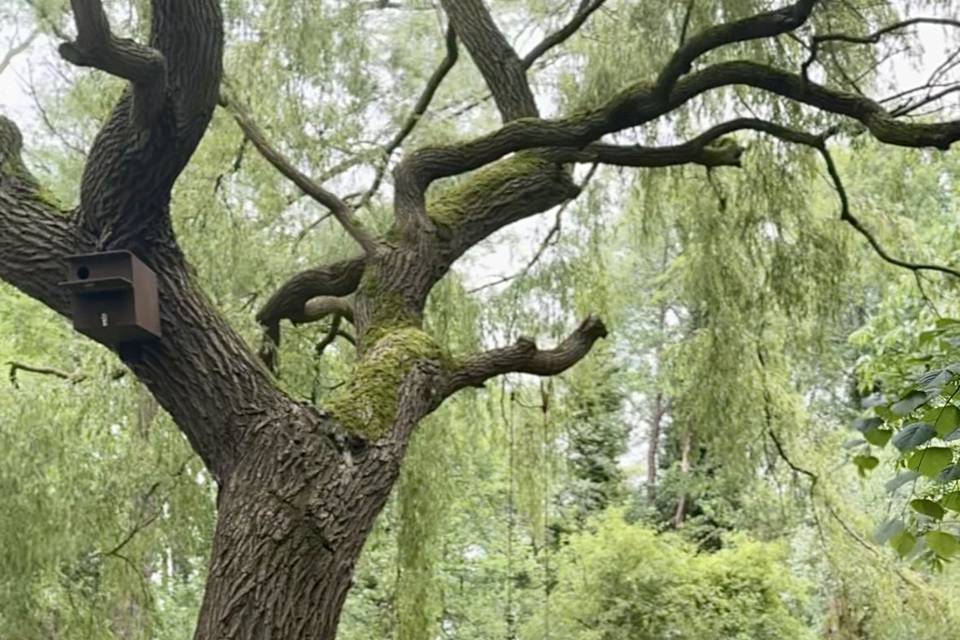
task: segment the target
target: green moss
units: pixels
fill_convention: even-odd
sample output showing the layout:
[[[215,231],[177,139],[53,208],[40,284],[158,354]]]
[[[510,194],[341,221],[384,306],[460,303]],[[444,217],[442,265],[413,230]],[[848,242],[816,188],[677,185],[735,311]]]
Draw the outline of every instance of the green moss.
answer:
[[[442,351],[432,337],[422,330],[414,327],[403,327],[384,333],[369,349],[357,365],[348,382],[334,392],[327,403],[327,407],[334,418],[349,431],[370,439],[375,439],[385,434],[395,419],[399,397],[400,386],[417,361],[428,359],[443,360]]]
[[[365,272],[358,289],[359,293],[372,302],[373,308],[363,338],[365,345],[371,346],[375,344],[392,331],[407,328],[417,328],[420,320],[411,312],[402,295],[396,292],[386,291],[375,268],[370,266]]]
[[[514,178],[540,171],[553,164],[531,151],[527,151],[516,154],[473,173],[458,184],[443,191],[431,199],[428,205],[428,214],[433,221],[441,225],[452,226],[458,223],[471,203],[482,201],[489,198],[492,192]]]

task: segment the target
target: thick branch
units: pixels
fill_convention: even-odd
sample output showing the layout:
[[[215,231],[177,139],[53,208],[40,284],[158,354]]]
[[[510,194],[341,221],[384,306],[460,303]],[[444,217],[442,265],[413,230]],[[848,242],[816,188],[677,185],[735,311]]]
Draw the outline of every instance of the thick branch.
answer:
[[[130,39],[116,38],[111,32],[109,23],[100,0],[71,0],[78,35],[75,41],[62,43],[58,50],[64,59],[76,65],[96,68],[134,83],[135,109],[138,123],[142,126],[148,126],[162,109],[166,82],[166,62],[164,56],[156,49],[139,44]]]
[[[505,122],[519,118],[535,116],[539,113],[526,76],[526,68],[494,21],[483,0],[442,0],[442,5],[459,37],[465,45],[491,92]]]
[[[397,197],[407,206],[415,206],[424,189],[435,180],[475,169],[513,152],[540,147],[582,147],[606,134],[641,125],[676,109],[695,97],[710,90],[733,85],[744,85],[778,95],[830,112],[858,120],[881,142],[901,146],[946,149],[960,137],[960,121],[937,123],[899,121],[872,99],[839,91],[805,80],[799,75],[749,61],[732,61],[711,66],[679,80],[667,103],[658,100],[656,87],[644,84],[634,85],[601,107],[560,121],[526,118],[508,123],[493,133],[456,145],[421,149],[407,158],[397,169]]]
[[[303,317],[301,320],[295,320],[294,323],[307,323],[316,321],[332,315],[345,319],[352,323],[354,322],[354,312],[353,307],[349,301],[341,297],[327,296],[318,296],[307,301],[304,306]]]
[[[277,325],[283,318],[296,322],[306,322],[305,309],[307,302],[320,296],[344,297],[352,293],[358,288],[365,266],[365,258],[354,258],[329,265],[306,270],[294,276],[280,287],[278,291],[272,295],[257,315],[258,322],[265,326]]]
[[[568,171],[555,160],[547,159],[534,152],[526,152],[500,161],[469,176],[461,183],[442,192],[430,201],[429,210],[432,220],[440,225],[440,237],[444,244],[444,260],[450,264],[473,246],[494,232],[514,222],[548,210],[578,196],[581,190],[573,181]]]
[[[706,29],[695,35],[681,45],[661,72],[657,82],[658,92],[665,98],[669,95],[678,79],[690,70],[692,63],[698,58],[708,52],[726,45],[753,40],[772,37],[795,30],[804,24],[811,14],[818,0],[798,0],[797,2],[777,10],[762,13],[734,22],[716,25]]]
[[[247,138],[268,162],[306,194],[328,209],[348,234],[368,253],[375,251],[375,241],[355,219],[351,208],[343,200],[314,181],[296,167],[278,150],[268,141],[264,133],[253,120],[247,108],[237,99],[222,92],[220,98],[220,104],[229,111]]]
[[[0,279],[10,283],[31,297],[39,300],[63,315],[70,313],[69,297],[58,283],[63,280],[64,268],[62,256],[72,253],[92,239],[74,230],[68,219],[50,200],[28,171],[21,158],[22,138],[18,128],[11,120],[0,115]]]
[[[607,336],[607,330],[602,321],[594,316],[589,316],[571,335],[553,349],[539,350],[532,339],[522,337],[512,346],[492,350],[469,358],[447,377],[441,387],[440,396],[445,398],[463,388],[482,386],[484,382],[496,376],[514,372],[545,376],[557,375],[575,364],[588,354],[596,340]]]
[[[695,164],[707,167],[730,166],[739,167],[745,149],[732,141],[713,144],[708,142],[692,141],[679,145],[663,147],[631,146],[622,146],[603,144],[593,144],[581,149],[569,149],[561,148],[546,152],[545,156],[560,162],[597,163],[619,166],[636,167],[662,167],[686,164]]]

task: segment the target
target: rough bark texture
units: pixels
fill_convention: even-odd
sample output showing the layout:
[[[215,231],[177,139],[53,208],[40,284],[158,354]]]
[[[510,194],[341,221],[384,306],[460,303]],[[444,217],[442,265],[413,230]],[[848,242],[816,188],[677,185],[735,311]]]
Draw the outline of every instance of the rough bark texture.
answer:
[[[599,107],[558,120],[541,120],[526,74],[536,58],[574,33],[603,1],[583,1],[571,21],[520,59],[481,0],[443,0],[450,21],[446,57],[387,154],[399,147],[456,61],[457,40],[463,43],[489,86],[504,122],[500,129],[461,144],[416,150],[395,165],[395,229],[374,239],[355,223],[349,206],[286,161],[241,108],[232,109],[238,123],[266,160],[330,211],[360,245],[361,257],[299,273],[280,288],[257,317],[277,340],[281,321],[306,322],[328,314],[354,321],[358,356],[355,374],[322,411],[289,398],[277,388],[269,372],[203,294],[174,238],[169,213],[171,189],[203,135],[219,98],[224,30],[218,0],[152,0],[152,36],[146,45],[113,36],[100,0],[71,0],[79,37],[60,47],[65,59],[128,79],[129,86],[94,141],[82,179],[80,207],[67,214],[48,200],[21,160],[22,136],[12,122],[0,116],[0,278],[64,315],[70,313],[67,295],[60,287],[66,254],[123,248],[134,252],[158,274],[163,339],[146,346],[132,370],[174,419],[220,485],[219,512],[208,583],[195,637],[199,640],[271,638],[292,640],[333,638],[359,552],[396,479],[408,440],[417,423],[453,392],[511,371],[553,376],[578,362],[607,331],[598,318],[590,317],[556,348],[540,350],[531,338],[486,353],[454,358],[421,329],[427,294],[465,251],[498,229],[566,201],[579,193],[565,162],[601,162],[639,167],[695,162],[709,166],[738,165],[741,149],[717,138],[735,130],[750,129],[825,151],[824,139],[756,120],[734,120],[682,145],[660,149],[599,144],[600,136],[659,119],[705,91],[734,84],[746,85],[857,120],[878,139],[892,144],[946,148],[960,136],[960,123],[903,122],[868,98],[820,86],[797,74],[746,61],[725,62],[688,72],[700,56],[729,43],[786,33],[805,23],[817,1],[801,0],[781,9],[703,31],[680,46],[659,78],[631,85]],[[474,171],[453,188],[433,182]]]

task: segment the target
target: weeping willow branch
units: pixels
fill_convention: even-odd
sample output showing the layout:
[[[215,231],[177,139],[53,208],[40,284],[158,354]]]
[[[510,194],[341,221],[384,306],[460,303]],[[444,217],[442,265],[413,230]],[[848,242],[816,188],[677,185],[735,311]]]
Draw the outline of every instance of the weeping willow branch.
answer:
[[[841,220],[847,223],[865,238],[880,258],[890,264],[916,272],[923,271],[934,271],[960,278],[960,271],[940,265],[908,262],[894,257],[888,253],[876,238],[851,212],[847,193],[833,158],[825,144],[821,144],[817,149],[823,158],[841,206]]]
[[[269,163],[302,191],[324,207],[328,209],[344,230],[361,246],[368,255],[376,251],[376,243],[372,236],[355,220],[352,208],[336,195],[323,187],[301,171],[274,146],[267,139],[265,134],[253,120],[247,108],[236,99],[223,90],[220,95],[219,104],[229,111],[244,134],[253,144],[264,158]]]
[[[13,361],[8,361],[9,368],[9,377],[11,384],[15,387],[19,387],[18,374],[21,371],[41,375],[51,376],[75,384],[81,383],[88,378],[87,374],[80,372],[69,372],[51,367],[29,365],[21,362]]]

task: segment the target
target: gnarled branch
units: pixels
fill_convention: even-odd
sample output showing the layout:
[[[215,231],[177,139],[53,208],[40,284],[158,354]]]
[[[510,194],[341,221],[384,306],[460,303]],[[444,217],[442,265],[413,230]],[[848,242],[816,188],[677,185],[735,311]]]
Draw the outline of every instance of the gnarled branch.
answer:
[[[597,340],[608,335],[606,327],[600,319],[591,315],[585,319],[573,333],[553,349],[540,350],[531,338],[521,338],[512,346],[491,350],[467,359],[444,379],[440,389],[440,397],[447,397],[463,388],[481,386],[492,377],[514,372],[545,376],[551,376],[561,373],[585,357]]]
[[[148,126],[162,109],[166,85],[166,60],[158,50],[138,43],[130,39],[115,37],[111,32],[109,22],[100,0],[71,0],[78,35],[74,41],[62,43],[59,47],[59,52],[64,59],[76,65],[96,68],[134,83],[134,109],[139,126]]]
[[[306,270],[295,275],[282,285],[268,300],[257,314],[257,321],[264,326],[277,324],[284,319],[299,322],[305,321],[305,306],[309,300],[322,296],[342,297],[353,293],[359,285],[366,264],[364,258],[354,258],[329,265]]]

